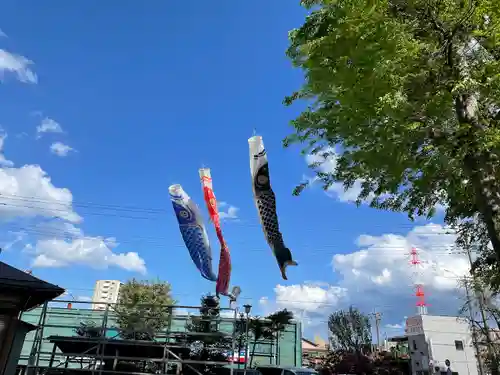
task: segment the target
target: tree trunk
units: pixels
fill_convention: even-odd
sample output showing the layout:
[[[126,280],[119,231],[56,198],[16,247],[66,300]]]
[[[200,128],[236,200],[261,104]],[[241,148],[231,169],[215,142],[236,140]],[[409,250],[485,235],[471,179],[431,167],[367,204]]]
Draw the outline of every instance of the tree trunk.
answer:
[[[487,229],[489,238],[496,255],[496,261],[500,262],[500,238],[499,215],[498,209],[500,200],[498,195],[497,188],[495,185],[496,177],[489,158],[476,155],[467,155],[464,161],[465,166],[471,181],[474,191],[476,207],[481,214]]]
[[[456,152],[461,148],[465,148],[469,150],[464,159],[464,166],[473,188],[474,192],[476,208],[481,214],[487,229],[489,238],[492,244],[496,257],[496,262],[500,262],[500,199],[499,190],[496,183],[497,179],[496,169],[491,156],[487,154],[485,150],[480,149],[476,133],[482,134],[485,126],[480,123],[477,93],[466,93],[455,98],[455,110],[458,122],[467,129],[464,134],[456,137]]]

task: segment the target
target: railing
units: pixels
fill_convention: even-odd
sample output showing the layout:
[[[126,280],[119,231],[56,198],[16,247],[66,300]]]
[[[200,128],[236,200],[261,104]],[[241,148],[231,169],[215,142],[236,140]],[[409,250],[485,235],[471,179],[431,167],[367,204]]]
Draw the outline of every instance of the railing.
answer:
[[[121,309],[115,304],[106,304],[104,310],[91,310],[91,302],[59,300],[46,304],[42,308],[23,314],[22,319],[38,326],[37,330],[28,335],[20,362],[21,365],[25,365],[29,375],[37,375],[41,373],[75,372],[131,374],[151,374],[151,369],[145,372],[145,367],[150,366],[160,373],[180,371],[180,368],[199,375],[199,369],[205,366],[220,367],[230,367],[230,372],[236,365],[235,352],[245,351],[238,328],[243,323],[236,309],[220,308],[214,316],[208,317],[199,315],[200,306],[140,306],[150,326],[157,327],[154,323],[156,318],[150,314],[163,310],[168,311],[167,323],[160,330],[148,332],[148,324],[143,325],[139,330],[125,329],[118,324]],[[254,364],[271,364],[279,362],[275,344],[271,342],[258,342]],[[289,341],[293,337],[293,349],[287,351],[295,354],[297,350],[297,326],[292,326],[284,335],[283,341]],[[127,362],[139,363],[137,371],[120,370],[120,365]],[[216,360],[202,359],[195,354],[201,350],[209,351]],[[149,340],[132,339],[138,334],[146,333],[150,335]],[[80,330],[80,336],[76,333],[82,323],[90,324],[90,330]],[[293,363],[288,361],[291,366],[298,362],[293,357]],[[212,328],[203,327],[204,323],[208,323]]]

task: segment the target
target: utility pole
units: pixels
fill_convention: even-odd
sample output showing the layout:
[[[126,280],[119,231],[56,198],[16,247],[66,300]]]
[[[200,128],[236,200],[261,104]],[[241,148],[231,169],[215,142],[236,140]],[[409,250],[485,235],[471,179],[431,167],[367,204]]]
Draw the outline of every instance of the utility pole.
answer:
[[[464,283],[466,294],[467,303],[471,322],[472,336],[473,343],[476,354],[478,365],[479,375],[484,375],[483,362],[481,356],[481,352],[479,348],[477,330],[474,323],[475,319],[474,318],[473,304],[471,302],[471,296],[470,292],[467,278],[465,278]]]
[[[483,326],[483,329],[481,330],[485,337],[487,348],[489,358],[492,365],[491,372],[492,375],[499,375],[498,366],[495,355],[493,345],[490,334],[490,330],[484,307],[484,302],[485,298],[484,291],[476,285],[474,275],[471,275],[472,286],[475,297],[477,300]],[[469,244],[466,250],[470,267],[472,268],[473,263],[472,256],[472,252]],[[478,360],[479,362],[479,355]]]
[[[494,350],[487,318],[484,306],[485,295],[481,288],[476,284],[475,276],[472,273],[470,278],[471,284],[475,298],[478,302],[479,311],[481,316],[482,329],[480,330],[485,340],[488,354],[491,364],[491,375],[499,375],[499,369]],[[471,244],[469,243],[465,249],[468,259],[470,268],[472,269],[473,262]],[[473,326],[472,329],[474,329],[474,321],[472,322]],[[478,354],[478,362],[480,360]],[[469,305],[470,309],[471,307],[470,303]]]
[[[375,320],[376,336],[377,346],[377,350],[380,351],[380,326],[381,318],[382,314],[380,312],[376,312],[371,314],[370,315],[374,316]]]

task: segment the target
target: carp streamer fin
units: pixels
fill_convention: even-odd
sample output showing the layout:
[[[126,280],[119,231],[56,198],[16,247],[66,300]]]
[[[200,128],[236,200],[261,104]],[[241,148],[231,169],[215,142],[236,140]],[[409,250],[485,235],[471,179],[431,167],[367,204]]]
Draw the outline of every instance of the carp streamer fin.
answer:
[[[210,218],[214,225],[215,226],[216,234],[221,246],[218,275],[216,286],[216,294],[219,295],[219,294],[227,296],[228,294],[229,286],[231,275],[231,261],[229,249],[224,239],[221,228],[220,219],[217,206],[217,201],[213,191],[213,187],[210,168],[201,168],[199,171],[204,197],[206,203]]]
[[[217,279],[212,270],[212,261],[211,250],[206,230],[198,206],[194,203],[181,186],[176,184],[169,187],[169,193],[178,222],[181,234],[185,244],[193,261],[200,272],[203,278],[212,281],[216,281]]]
[[[252,180],[254,199],[258,212],[259,217],[265,236],[267,242],[271,248],[277,260],[283,279],[287,281],[286,270],[286,266],[294,266],[299,265],[292,258],[291,252],[285,245],[282,235],[280,231],[276,209],[276,200],[275,195],[271,187],[267,156],[261,136],[254,136],[248,139],[250,155],[250,168]]]

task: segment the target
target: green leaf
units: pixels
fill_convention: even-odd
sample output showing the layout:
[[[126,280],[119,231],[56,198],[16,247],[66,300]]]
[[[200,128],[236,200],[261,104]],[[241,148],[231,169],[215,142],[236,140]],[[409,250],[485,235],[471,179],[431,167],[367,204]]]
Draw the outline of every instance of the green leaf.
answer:
[[[446,0],[434,2],[426,0],[390,1],[352,0],[324,1],[303,1],[302,5],[311,10],[302,26],[289,33],[290,44],[286,52],[294,66],[303,70],[305,79],[302,87],[284,100],[287,106],[299,100],[307,100],[308,107],[291,122],[294,132],[285,139],[284,146],[303,144],[303,154],[321,154],[321,150],[336,147],[338,153],[336,170],[327,170],[320,162],[312,165],[318,180],[326,190],[338,181],[349,189],[357,180],[363,183],[357,204],[367,201],[374,208],[407,213],[411,221],[418,216],[433,217],[437,203],[446,208],[445,222],[459,225],[467,218],[476,217],[483,222],[500,266],[500,116],[497,111],[500,107],[500,9],[497,1],[487,0],[468,2],[461,0]],[[301,184],[294,190],[293,195],[299,195],[307,185]]]

